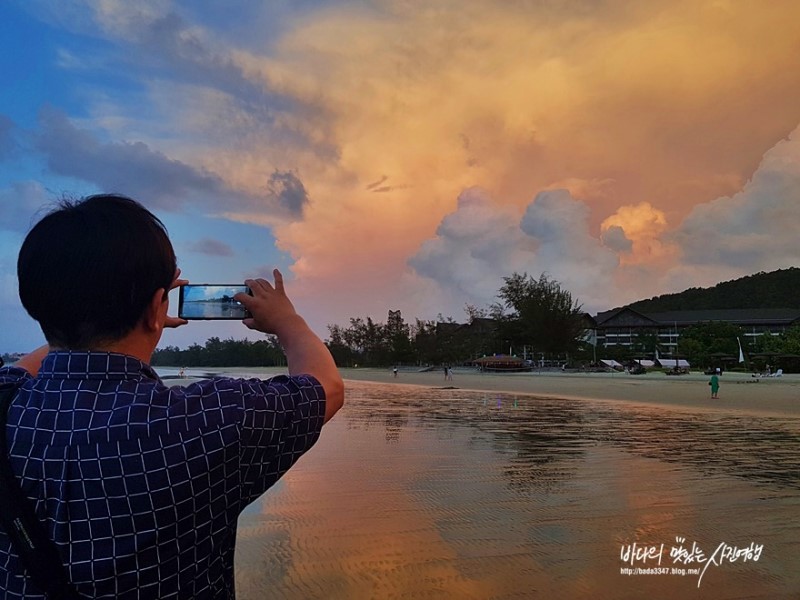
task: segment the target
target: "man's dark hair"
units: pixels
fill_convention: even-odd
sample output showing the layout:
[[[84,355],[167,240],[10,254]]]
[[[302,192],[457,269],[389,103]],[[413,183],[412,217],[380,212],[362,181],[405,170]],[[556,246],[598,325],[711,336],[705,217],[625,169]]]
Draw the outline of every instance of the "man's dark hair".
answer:
[[[27,235],[20,250],[17,266],[20,299],[27,312],[38,321],[50,346],[69,349],[87,349],[118,340],[130,332],[143,316],[154,292],[163,287],[168,293],[176,271],[176,257],[163,223],[138,202],[120,195],[94,195],[78,201],[62,200],[56,209],[40,220]]]

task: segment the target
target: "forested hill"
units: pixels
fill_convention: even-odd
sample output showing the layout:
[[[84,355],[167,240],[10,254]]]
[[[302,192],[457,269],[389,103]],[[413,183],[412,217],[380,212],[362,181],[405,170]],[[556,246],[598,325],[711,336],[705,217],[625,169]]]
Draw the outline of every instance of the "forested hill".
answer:
[[[630,304],[631,308],[641,312],[659,312],[687,310],[741,309],[770,308],[791,308],[800,309],[800,269],[796,267],[767,273],[759,273],[734,280],[720,283],[710,288],[691,288],[680,293],[664,295]]]

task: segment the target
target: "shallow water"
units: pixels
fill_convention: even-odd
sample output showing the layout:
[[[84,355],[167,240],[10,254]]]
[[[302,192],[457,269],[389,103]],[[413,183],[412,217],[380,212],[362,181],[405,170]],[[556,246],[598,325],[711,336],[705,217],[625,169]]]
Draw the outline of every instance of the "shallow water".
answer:
[[[681,411],[619,403],[591,402],[353,382],[348,389],[348,403],[325,429],[319,442],[275,487],[248,508],[240,518],[236,558],[237,598],[250,600],[266,598],[624,598],[800,598],[800,419],[727,415],[723,413]],[[724,544],[738,548],[763,546],[761,553],[723,562]],[[662,557],[636,560],[622,554],[633,543]],[[622,568],[668,569],[660,574],[623,574]],[[694,545],[706,561],[684,564]],[[674,555],[682,548],[688,551],[680,561]]]

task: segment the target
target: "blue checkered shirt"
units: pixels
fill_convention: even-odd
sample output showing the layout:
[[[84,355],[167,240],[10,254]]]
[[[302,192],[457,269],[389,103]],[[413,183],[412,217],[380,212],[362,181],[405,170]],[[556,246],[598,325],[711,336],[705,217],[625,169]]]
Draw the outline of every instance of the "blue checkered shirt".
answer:
[[[80,595],[93,598],[135,599],[234,598],[233,564],[237,518],[241,511],[279,479],[318,438],[324,420],[325,402],[323,387],[311,376],[278,376],[268,380],[213,378],[184,386],[166,387],[148,365],[126,355],[96,352],[50,352],[36,378],[15,367],[0,368],[0,381],[17,381],[22,385],[8,412],[7,435],[12,468],[57,548]],[[0,588],[4,598],[41,598],[26,576],[6,534],[0,530]]]

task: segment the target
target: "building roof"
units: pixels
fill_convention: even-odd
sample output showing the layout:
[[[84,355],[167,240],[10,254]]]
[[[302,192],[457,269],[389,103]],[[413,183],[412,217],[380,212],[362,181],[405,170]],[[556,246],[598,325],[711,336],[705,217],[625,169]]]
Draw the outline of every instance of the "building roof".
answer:
[[[800,322],[800,309],[730,309],[675,311],[651,313],[642,313],[628,307],[624,307],[599,313],[595,318],[599,326],[649,326],[653,327],[675,325],[685,326],[698,323],[713,321],[719,321],[742,325],[789,325],[795,322]]]
[[[789,324],[800,319],[800,309],[721,309],[719,310],[705,310],[675,311],[656,313],[647,313],[648,317],[661,323],[667,323],[674,322],[686,324],[709,321],[722,321],[741,324],[757,324],[780,323]]]
[[[629,307],[623,307],[597,314],[595,319],[597,324],[601,326],[612,321],[626,325],[649,326],[658,326],[660,323],[654,320],[647,315],[639,312]]]

